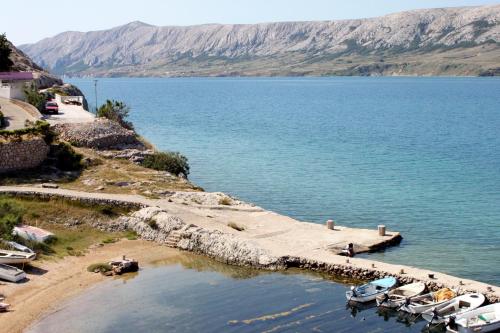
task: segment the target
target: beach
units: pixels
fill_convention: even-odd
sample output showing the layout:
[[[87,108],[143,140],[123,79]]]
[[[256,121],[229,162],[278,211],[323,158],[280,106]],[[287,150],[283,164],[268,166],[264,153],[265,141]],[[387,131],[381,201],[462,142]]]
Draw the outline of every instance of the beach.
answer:
[[[9,312],[0,314],[0,333],[21,333],[34,322],[38,320],[45,314],[53,312],[63,302],[81,293],[95,284],[111,278],[99,274],[87,272],[87,266],[97,262],[105,262],[111,259],[126,256],[138,260],[141,266],[146,266],[152,262],[171,258],[180,255],[179,251],[151,242],[139,240],[132,241],[124,239],[118,242],[90,248],[84,256],[74,257],[69,256],[59,260],[53,259],[37,261],[33,264],[33,270],[28,275],[28,281],[16,284],[0,282],[0,292],[6,297],[6,301],[12,305]]]

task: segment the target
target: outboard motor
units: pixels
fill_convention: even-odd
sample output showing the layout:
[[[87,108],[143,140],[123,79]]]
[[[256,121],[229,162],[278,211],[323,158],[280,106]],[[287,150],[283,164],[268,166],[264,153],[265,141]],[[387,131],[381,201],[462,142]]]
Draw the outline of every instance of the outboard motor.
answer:
[[[382,303],[386,303],[389,299],[388,292],[385,292],[384,295],[384,297],[381,303],[382,305]]]
[[[456,322],[456,317],[454,316],[450,316],[449,320],[448,321],[447,326],[451,329],[456,330],[458,328]]]

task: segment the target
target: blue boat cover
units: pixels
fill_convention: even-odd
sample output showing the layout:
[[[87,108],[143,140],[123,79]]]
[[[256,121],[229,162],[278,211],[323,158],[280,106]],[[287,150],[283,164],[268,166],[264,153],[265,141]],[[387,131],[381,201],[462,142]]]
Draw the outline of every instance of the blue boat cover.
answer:
[[[396,279],[393,277],[387,277],[382,279],[371,281],[370,284],[386,288],[389,288],[395,285],[396,283]]]

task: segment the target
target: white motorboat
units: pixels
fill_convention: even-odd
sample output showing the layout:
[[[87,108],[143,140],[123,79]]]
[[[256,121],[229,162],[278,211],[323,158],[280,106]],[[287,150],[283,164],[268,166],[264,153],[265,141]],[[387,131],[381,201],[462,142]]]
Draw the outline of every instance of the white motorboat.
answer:
[[[26,278],[26,273],[23,271],[15,267],[3,264],[0,264],[0,279],[1,279],[12,282],[17,282],[22,280]]]
[[[432,308],[448,301],[456,297],[456,292],[448,288],[444,288],[435,292],[431,292],[426,294],[413,297],[405,301],[405,303],[401,306],[400,310],[413,314],[419,314]]]
[[[448,326],[450,330],[459,332],[460,333],[472,333],[479,332],[483,333],[488,332],[496,332],[500,331],[500,303],[496,303],[477,308],[471,311],[468,311],[459,315],[454,318],[453,317],[449,318]]]
[[[34,253],[34,251],[29,248],[25,246],[20,244],[13,241],[6,241],[5,243],[10,246],[10,247],[16,251],[18,251],[28,253]]]
[[[406,300],[421,294],[423,293],[426,287],[424,283],[420,282],[405,285],[389,291],[381,295],[377,296],[376,300],[378,306],[390,308],[397,308],[405,304]]]
[[[479,307],[483,304],[485,300],[485,296],[481,294],[477,293],[471,293],[469,294],[465,294],[452,299],[422,313],[422,317],[429,322],[433,324],[443,323],[448,319],[453,316],[457,316],[464,313],[475,309]]]
[[[353,301],[363,303],[375,300],[377,296],[381,295],[388,291],[398,283],[394,277],[387,277],[382,279],[372,281],[366,284],[356,287],[352,286],[350,291],[346,291],[346,297],[349,301]]]
[[[22,264],[27,263],[35,259],[37,254],[33,253],[28,253],[19,251],[15,251],[3,250],[0,249],[0,264]]]

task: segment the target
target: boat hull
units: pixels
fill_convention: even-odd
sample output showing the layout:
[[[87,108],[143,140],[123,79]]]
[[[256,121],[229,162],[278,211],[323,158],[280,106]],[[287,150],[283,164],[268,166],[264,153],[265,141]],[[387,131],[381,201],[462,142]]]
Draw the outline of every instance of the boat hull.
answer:
[[[0,279],[12,282],[18,282],[25,279],[27,274],[23,271],[14,267],[8,265],[0,264]]]
[[[426,311],[422,313],[422,318],[426,320],[431,323],[435,324],[444,323],[448,319],[453,316],[457,317],[458,316],[475,309],[481,306],[485,299],[484,295],[480,294],[467,294],[455,298],[448,301],[440,305]]]
[[[500,304],[491,304],[489,305],[483,306],[471,311],[466,312],[456,317],[455,321],[458,333],[481,332],[491,332],[500,331]]]

